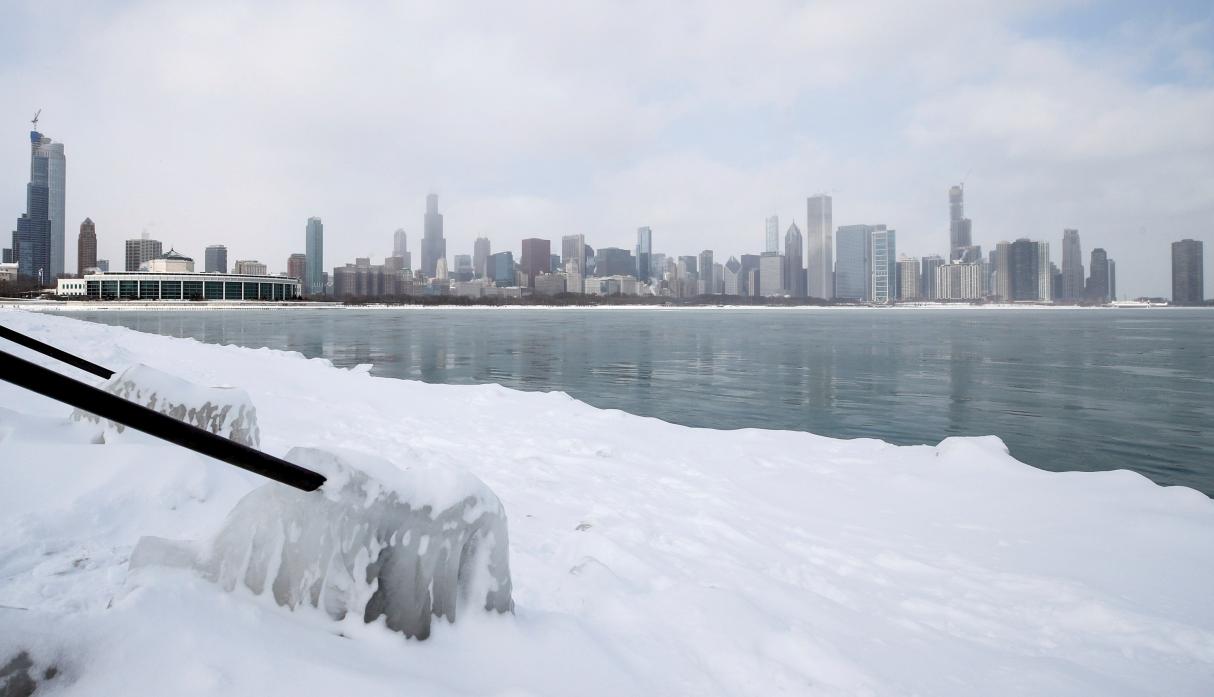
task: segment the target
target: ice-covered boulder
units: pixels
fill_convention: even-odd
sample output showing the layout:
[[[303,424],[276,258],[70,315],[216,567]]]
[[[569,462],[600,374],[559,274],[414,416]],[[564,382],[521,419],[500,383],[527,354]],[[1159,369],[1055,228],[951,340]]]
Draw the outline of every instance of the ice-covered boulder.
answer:
[[[369,623],[383,617],[388,628],[422,640],[429,635],[432,616],[453,621],[467,607],[508,613],[513,607],[509,567],[507,522],[502,505],[486,485],[470,474],[445,468],[419,466],[404,470],[380,458],[358,453],[335,453],[313,448],[294,448],[285,459],[326,475],[327,483],[310,494],[272,482],[246,495],[235,507],[213,539],[199,543],[174,542],[158,538],[141,538],[130,559],[131,569],[155,565],[192,567],[230,591],[239,583],[257,594],[269,594],[282,606],[312,605],[338,621],[353,613]]]
[[[247,393],[243,389],[232,387],[204,387],[143,364],[135,364],[111,377],[101,389],[111,393],[253,448],[259,447],[260,436],[256,411]],[[123,426],[78,409],[70,416],[74,420],[104,424],[106,428],[122,432]]]

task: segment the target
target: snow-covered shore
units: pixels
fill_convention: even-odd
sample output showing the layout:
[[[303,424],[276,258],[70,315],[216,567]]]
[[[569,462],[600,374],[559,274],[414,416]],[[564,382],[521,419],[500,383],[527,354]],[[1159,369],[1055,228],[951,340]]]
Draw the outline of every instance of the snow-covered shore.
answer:
[[[871,440],[842,441],[796,432],[694,429],[590,406],[558,393],[526,393],[495,386],[446,386],[388,379],[279,351],[208,345],[38,313],[0,310],[1,323],[115,369],[139,362],[209,385],[237,385],[248,391],[259,413],[263,449],[280,456],[296,444],[364,450],[395,461],[466,468],[493,488],[508,513],[516,614],[473,616],[418,642],[352,617],[338,624],[314,609],[290,611],[249,593],[227,593],[184,570],[127,569],[126,561],[138,537],[201,538],[213,532],[240,497],[262,482],[257,477],[137,434],[103,445],[45,434],[72,409],[0,382],[0,664],[19,649],[56,668],[55,694],[762,695],[1210,695],[1214,685],[1214,501],[1188,488],[1163,488],[1132,472],[1050,473],[1014,461],[995,438],[950,439],[938,446],[898,447]],[[92,382],[97,380],[8,343],[0,348]]]

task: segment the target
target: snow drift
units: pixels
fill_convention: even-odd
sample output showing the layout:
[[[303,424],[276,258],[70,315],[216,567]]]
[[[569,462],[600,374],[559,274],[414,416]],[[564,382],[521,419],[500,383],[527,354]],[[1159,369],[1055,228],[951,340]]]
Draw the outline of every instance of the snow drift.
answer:
[[[259,595],[238,580],[231,593],[194,570],[127,565],[141,537],[211,541],[240,501],[265,483],[258,477],[128,431],[96,445],[94,424],[62,422],[71,409],[0,383],[0,666],[25,651],[28,674],[57,695],[470,695],[1194,695],[1214,695],[1214,501],[1188,488],[1160,487],[1132,472],[1051,473],[1016,462],[996,438],[951,438],[937,445],[898,447],[871,440],[843,441],[795,432],[693,429],[585,405],[563,395],[518,392],[491,385],[463,387],[384,379],[284,352],[208,345],[49,316],[0,311],[0,322],[107,366],[145,364],[193,383],[239,385],[256,405],[263,450],[281,456],[297,445],[372,455],[399,463],[427,463],[455,476],[452,486],[430,487],[435,510],[461,501],[460,472],[484,481],[509,511],[513,613],[461,612],[457,624],[434,620],[427,642],[412,641],[352,610],[339,622],[305,597],[293,610],[278,604],[270,579]],[[14,348],[23,357],[68,372],[39,356]]]

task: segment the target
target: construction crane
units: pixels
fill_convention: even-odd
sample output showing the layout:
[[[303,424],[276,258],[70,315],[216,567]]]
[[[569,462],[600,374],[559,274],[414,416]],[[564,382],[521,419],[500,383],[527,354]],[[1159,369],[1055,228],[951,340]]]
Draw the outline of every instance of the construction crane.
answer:
[[[33,130],[37,131],[37,123],[40,117],[41,109],[38,109],[33,118],[31,122],[33,125]]]

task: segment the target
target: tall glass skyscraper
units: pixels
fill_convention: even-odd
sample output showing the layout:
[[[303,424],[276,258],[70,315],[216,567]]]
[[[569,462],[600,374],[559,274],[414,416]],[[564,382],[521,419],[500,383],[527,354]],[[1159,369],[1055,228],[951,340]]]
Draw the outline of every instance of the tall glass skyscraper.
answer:
[[[320,217],[310,217],[307,222],[306,229],[305,252],[306,260],[305,277],[303,281],[303,288],[306,295],[313,296],[325,295],[323,249],[324,243],[323,224]]]
[[[1084,271],[1079,232],[1075,229],[1064,229],[1062,244],[1062,286],[1059,297],[1063,300],[1078,300],[1084,296]]]
[[[774,215],[766,218],[766,232],[764,253],[779,253],[779,223],[778,216]]]
[[[650,226],[638,227],[637,234],[636,256],[637,266],[636,275],[639,280],[643,281],[647,281],[651,278],[652,242],[652,232]]]
[[[870,256],[872,267],[870,300],[875,303],[889,304],[895,301],[897,296],[896,279],[897,269],[896,246],[896,232],[880,226],[879,229],[873,231],[870,236],[871,244],[871,251]]]
[[[848,225],[837,228],[838,253],[835,268],[835,280],[834,297],[847,300],[864,301],[871,300],[872,285],[871,236],[876,227],[869,225]]]
[[[832,235],[833,228],[832,211],[833,203],[830,195],[818,194],[807,199],[807,225],[806,234],[807,262],[806,269],[807,283],[804,294],[815,298],[831,299],[835,297],[834,268],[834,247]]]
[[[806,274],[803,265],[803,238],[801,232],[794,222],[789,227],[785,235],[784,276],[784,286],[791,297],[806,297]]]
[[[954,185],[949,190],[950,232],[950,261],[980,261],[980,252],[978,252],[979,258],[973,258],[969,249],[972,245],[972,225],[970,220],[964,217],[964,194],[963,185]]]
[[[48,190],[48,217],[50,221],[49,267],[45,283],[50,283],[65,271],[65,186],[66,162],[63,143],[58,143],[34,130],[31,134],[31,181],[33,180],[35,171],[43,166],[38,160],[45,160],[45,173]]]
[[[427,277],[435,277],[438,259],[445,259],[446,251],[443,222],[443,216],[438,211],[438,195],[429,193],[426,198],[426,208],[423,224],[423,238],[421,242],[421,269]]]

